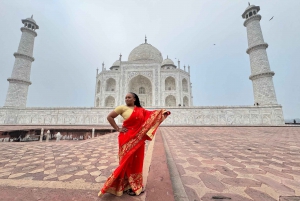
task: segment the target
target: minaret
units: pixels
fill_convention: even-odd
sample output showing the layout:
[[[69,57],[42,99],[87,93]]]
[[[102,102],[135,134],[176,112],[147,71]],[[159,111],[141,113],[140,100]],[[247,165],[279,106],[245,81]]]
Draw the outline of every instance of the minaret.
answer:
[[[15,61],[11,77],[7,79],[9,82],[9,86],[4,107],[26,107],[27,98],[28,90],[29,85],[31,85],[30,78],[31,69],[31,65],[34,60],[33,55],[34,40],[37,35],[38,34],[34,31],[39,28],[32,16],[31,18],[23,19],[22,22],[25,25],[21,28],[22,34],[21,39],[19,44],[18,51],[14,53]]]
[[[264,41],[260,25],[261,15],[257,14],[260,10],[260,6],[249,5],[241,16],[245,19],[244,25],[247,29],[248,44],[247,55],[248,53],[250,58],[251,74],[249,78],[253,82],[254,101],[254,105],[264,105],[277,104],[276,94],[272,78],[275,73],[271,71],[266,50],[268,46]]]

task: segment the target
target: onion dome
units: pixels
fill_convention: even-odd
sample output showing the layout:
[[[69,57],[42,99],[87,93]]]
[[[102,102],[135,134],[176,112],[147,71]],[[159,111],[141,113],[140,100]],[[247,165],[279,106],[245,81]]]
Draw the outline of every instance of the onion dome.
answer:
[[[119,67],[120,65],[120,60],[116,60],[113,64],[112,67]]]
[[[161,52],[156,48],[150,44],[148,44],[146,39],[145,38],[145,43],[140,45],[133,49],[129,55],[128,60],[129,61],[134,61],[149,60],[156,61],[154,62],[160,63],[164,60],[163,59]]]
[[[113,69],[118,70],[120,66],[120,60],[116,60],[112,65],[110,68],[110,70],[115,70]]]
[[[161,67],[164,68],[170,67],[175,68],[177,67],[175,66],[173,61],[172,60],[168,58],[168,55],[167,58],[164,60],[163,61],[161,64]]]

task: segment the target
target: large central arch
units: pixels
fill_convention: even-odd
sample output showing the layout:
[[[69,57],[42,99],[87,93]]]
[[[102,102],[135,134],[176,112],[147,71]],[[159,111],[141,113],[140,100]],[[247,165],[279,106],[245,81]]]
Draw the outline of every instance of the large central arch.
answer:
[[[150,80],[146,77],[141,75],[138,75],[130,80],[128,88],[130,92],[132,92],[136,93],[139,97],[142,104],[142,106],[149,107],[147,106],[152,106],[152,84]]]

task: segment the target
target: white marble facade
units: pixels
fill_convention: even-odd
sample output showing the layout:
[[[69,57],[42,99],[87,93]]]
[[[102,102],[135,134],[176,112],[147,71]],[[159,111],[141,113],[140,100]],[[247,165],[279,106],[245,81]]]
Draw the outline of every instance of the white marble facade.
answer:
[[[281,106],[277,105],[272,107],[254,106],[207,107],[185,107],[184,109],[177,107],[171,107],[167,109],[171,112],[171,114],[162,125],[169,126],[207,126],[211,125],[236,126],[259,126],[263,125],[270,126],[283,125],[284,121]],[[4,124],[9,125],[108,125],[107,118],[106,120],[107,115],[113,108],[25,108],[21,109],[5,108],[0,108],[0,125]],[[122,123],[123,119],[120,117],[116,118],[116,123]],[[149,110],[159,109],[165,107],[156,107],[154,108],[146,108]]]
[[[180,69],[180,61],[177,67],[170,58],[163,59],[161,52],[156,48],[150,44],[148,44],[145,38],[145,42],[132,50],[127,61],[122,61],[120,56],[119,60],[113,63],[110,69],[105,69],[104,64],[100,73],[97,72],[94,106],[102,108],[105,107],[113,107],[124,104],[124,98],[127,92],[133,92],[138,94],[142,106],[147,107],[165,106],[172,107],[178,106],[185,107],[193,106],[191,85],[190,78],[190,67],[186,68]]]

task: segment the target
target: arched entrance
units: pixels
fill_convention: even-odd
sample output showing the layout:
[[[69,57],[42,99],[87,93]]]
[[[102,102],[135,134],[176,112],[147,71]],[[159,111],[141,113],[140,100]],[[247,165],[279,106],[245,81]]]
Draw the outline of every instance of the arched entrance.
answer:
[[[188,108],[189,104],[189,99],[185,96],[183,99],[183,106],[187,106]]]
[[[106,82],[106,91],[115,91],[116,87],[116,83],[115,79],[111,78],[109,78]]]
[[[165,79],[165,90],[176,90],[176,86],[175,79],[173,77],[169,76],[169,77]]]
[[[184,78],[182,81],[182,89],[184,92],[188,92],[188,84],[186,79]]]
[[[166,97],[165,102],[165,106],[170,107],[175,107],[176,105],[176,98],[172,95],[170,95]]]
[[[110,96],[108,96],[105,100],[105,107],[114,107],[115,105],[115,101],[114,97]]]
[[[152,106],[152,84],[150,80],[146,77],[141,75],[138,75],[130,80],[129,85],[129,92],[133,92],[137,94],[139,96],[140,100],[140,102],[145,105],[141,105],[147,107],[149,106]]]

